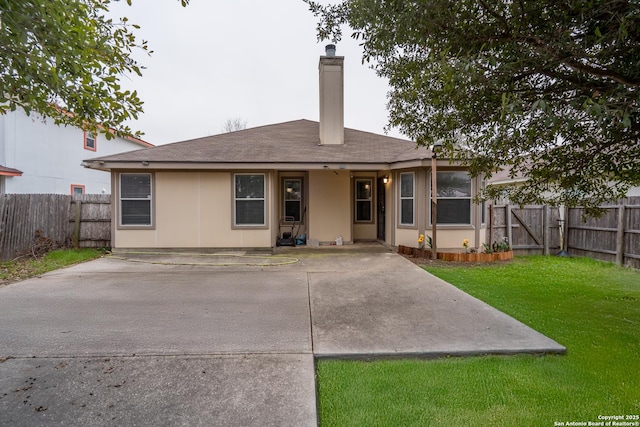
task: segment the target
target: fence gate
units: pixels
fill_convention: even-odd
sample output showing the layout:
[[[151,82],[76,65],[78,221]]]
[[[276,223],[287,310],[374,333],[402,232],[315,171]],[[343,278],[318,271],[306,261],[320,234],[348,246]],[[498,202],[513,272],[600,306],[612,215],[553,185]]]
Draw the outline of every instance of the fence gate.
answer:
[[[555,253],[561,249],[561,224],[559,210],[548,206],[528,206],[520,207],[507,204],[503,205],[490,205],[488,244],[506,239],[514,251],[518,255],[545,254]]]

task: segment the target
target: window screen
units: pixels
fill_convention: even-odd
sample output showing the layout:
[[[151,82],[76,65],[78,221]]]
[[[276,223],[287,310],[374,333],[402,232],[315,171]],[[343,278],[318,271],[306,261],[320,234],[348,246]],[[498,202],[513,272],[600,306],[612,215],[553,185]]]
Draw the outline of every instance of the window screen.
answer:
[[[415,173],[400,173],[400,225],[414,225],[414,208],[415,204],[414,199],[414,195],[415,189],[414,185]]]
[[[465,172],[457,172],[437,172],[437,197],[438,201],[437,216],[437,224],[471,224],[471,177]]]
[[[120,174],[120,225],[151,225],[151,206],[152,202],[151,181],[151,174]]]
[[[234,179],[235,209],[235,225],[265,225],[265,174],[259,174],[253,175],[249,174],[236,174]]]

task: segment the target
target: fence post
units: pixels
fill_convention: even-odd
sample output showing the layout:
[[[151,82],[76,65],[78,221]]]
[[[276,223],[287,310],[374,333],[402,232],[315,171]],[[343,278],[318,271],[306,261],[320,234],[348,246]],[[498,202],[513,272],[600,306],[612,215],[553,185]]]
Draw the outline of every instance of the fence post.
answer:
[[[550,209],[548,205],[544,205],[543,208],[543,255],[550,255],[550,223],[549,225],[550,217]]]
[[[75,218],[73,236],[73,244],[75,248],[79,247],[80,230],[81,210],[81,206],[82,202],[79,200],[75,200],[76,209],[75,210]]]
[[[506,231],[506,235],[508,244],[511,249],[512,247],[512,208],[510,204],[507,204],[505,208]]]
[[[622,202],[618,207],[618,220],[616,238],[616,264],[620,266],[624,266],[624,243],[625,227],[626,223],[625,218],[625,206]]]

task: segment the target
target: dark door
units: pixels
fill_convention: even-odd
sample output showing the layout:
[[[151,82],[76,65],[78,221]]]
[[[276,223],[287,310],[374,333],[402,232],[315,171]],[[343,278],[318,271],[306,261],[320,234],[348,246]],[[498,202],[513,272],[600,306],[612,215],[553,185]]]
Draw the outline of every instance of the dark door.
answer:
[[[385,210],[386,201],[385,196],[385,183],[383,182],[383,178],[379,178],[377,182],[377,198],[376,196],[377,204],[377,240],[385,240],[385,217],[386,219]]]

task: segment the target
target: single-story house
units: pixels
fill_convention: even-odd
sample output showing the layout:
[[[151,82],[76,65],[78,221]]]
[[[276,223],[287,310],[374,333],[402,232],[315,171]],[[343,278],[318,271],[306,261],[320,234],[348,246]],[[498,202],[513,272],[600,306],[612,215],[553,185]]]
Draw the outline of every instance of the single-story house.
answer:
[[[429,149],[407,140],[344,128],[343,105],[344,58],[328,50],[319,63],[320,93],[320,121],[298,120],[253,128],[85,160],[86,167],[111,172],[113,205],[112,244],[113,248],[270,248],[275,246],[281,230],[281,217],[294,217],[296,224],[296,234],[305,234],[309,241],[330,244],[338,239],[347,244],[359,241],[383,241],[390,245],[417,246],[419,234],[430,235],[431,154]],[[472,202],[481,185],[480,179],[470,177],[464,167],[437,159],[438,227],[438,250],[462,251],[462,241],[468,238],[471,247],[478,247],[485,241],[484,218],[481,206]]]

